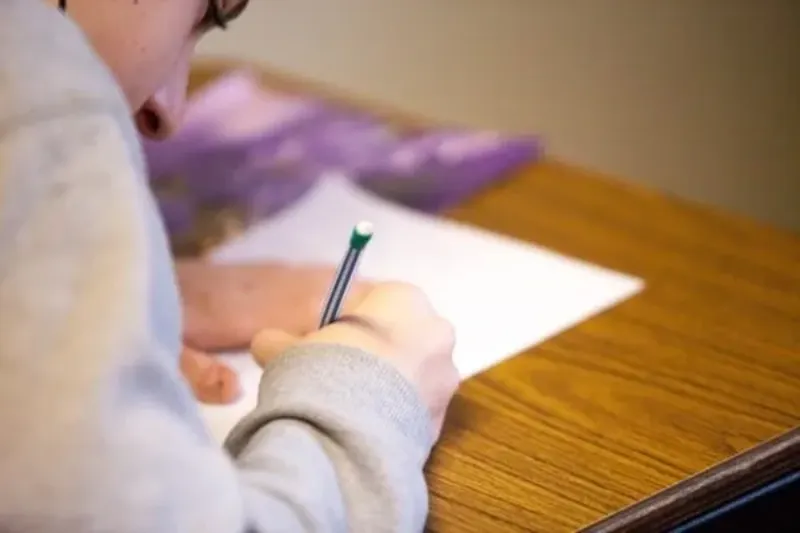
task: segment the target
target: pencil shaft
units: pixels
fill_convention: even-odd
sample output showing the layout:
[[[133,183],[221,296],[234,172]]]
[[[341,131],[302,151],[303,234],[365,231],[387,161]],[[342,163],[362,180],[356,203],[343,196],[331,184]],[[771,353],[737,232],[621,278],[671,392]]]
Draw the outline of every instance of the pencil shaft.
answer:
[[[320,327],[324,327],[335,321],[339,315],[349,289],[358,261],[361,251],[350,247],[342,262],[337,270],[334,282],[324,307],[320,323]]]

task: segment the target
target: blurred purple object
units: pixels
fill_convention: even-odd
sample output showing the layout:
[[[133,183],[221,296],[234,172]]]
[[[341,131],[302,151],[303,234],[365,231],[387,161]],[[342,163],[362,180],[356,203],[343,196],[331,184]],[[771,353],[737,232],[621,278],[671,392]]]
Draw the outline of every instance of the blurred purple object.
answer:
[[[405,135],[367,114],[335,106],[314,98],[290,96],[265,90],[250,72],[236,72],[221,78],[193,97],[189,104],[184,128],[171,140],[162,143],[144,142],[152,182],[170,233],[174,237],[190,232],[200,211],[217,208],[235,211],[246,225],[262,219],[289,205],[303,195],[321,175],[334,172],[347,176],[378,195],[418,209],[433,212],[452,206],[485,185],[506,175],[517,166],[541,157],[541,147],[537,139],[529,137],[507,137],[493,132],[440,130]]]
[[[496,133],[480,132],[443,131],[427,133],[401,141],[389,155],[372,168],[365,169],[355,177],[363,187],[381,196],[424,211],[435,212],[451,207],[489,183],[502,177],[515,167],[532,160],[540,155],[538,142],[532,138],[505,138]]]
[[[196,214],[194,204],[191,200],[186,198],[164,197],[158,199],[164,222],[170,235],[181,235],[189,233],[192,230]]]

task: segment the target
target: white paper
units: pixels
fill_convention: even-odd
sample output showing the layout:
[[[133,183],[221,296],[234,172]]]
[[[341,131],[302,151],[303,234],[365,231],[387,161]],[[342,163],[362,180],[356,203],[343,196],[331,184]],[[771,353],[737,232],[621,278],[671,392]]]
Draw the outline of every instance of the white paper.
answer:
[[[472,376],[552,336],[638,292],[644,286],[641,280],[551,252],[543,248],[406,209],[384,201],[342,179],[332,178],[322,181],[295,205],[219,248],[213,255],[215,260],[225,262],[246,262],[269,259],[295,263],[315,263],[338,264],[346,251],[352,227],[361,220],[372,221],[376,232],[361,258],[359,275],[375,279],[408,281],[424,289],[439,312],[454,324],[457,338],[454,358],[463,377]],[[203,413],[215,436],[222,440],[235,423],[254,406],[260,371],[247,355],[232,356],[231,363],[242,377],[245,394],[237,404],[230,406],[203,406]]]

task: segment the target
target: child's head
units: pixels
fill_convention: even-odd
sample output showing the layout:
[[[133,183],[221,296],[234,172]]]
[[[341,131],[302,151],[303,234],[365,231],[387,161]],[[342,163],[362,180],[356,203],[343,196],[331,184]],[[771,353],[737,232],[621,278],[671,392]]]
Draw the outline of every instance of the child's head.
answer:
[[[126,95],[142,132],[151,137],[165,137],[178,126],[185,96],[190,60],[198,39],[209,30],[223,26],[242,12],[249,0],[64,0],[49,0],[52,4],[65,6],[66,14],[82,28],[97,52],[111,69]]]

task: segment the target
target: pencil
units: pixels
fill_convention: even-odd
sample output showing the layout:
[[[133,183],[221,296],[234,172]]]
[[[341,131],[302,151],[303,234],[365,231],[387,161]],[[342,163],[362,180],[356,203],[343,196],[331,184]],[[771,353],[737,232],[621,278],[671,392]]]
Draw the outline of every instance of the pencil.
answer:
[[[336,272],[330,292],[323,308],[320,324],[320,329],[334,322],[338,319],[343,304],[345,300],[361,254],[373,235],[373,228],[370,222],[362,221],[355,226],[352,231],[347,251]]]

